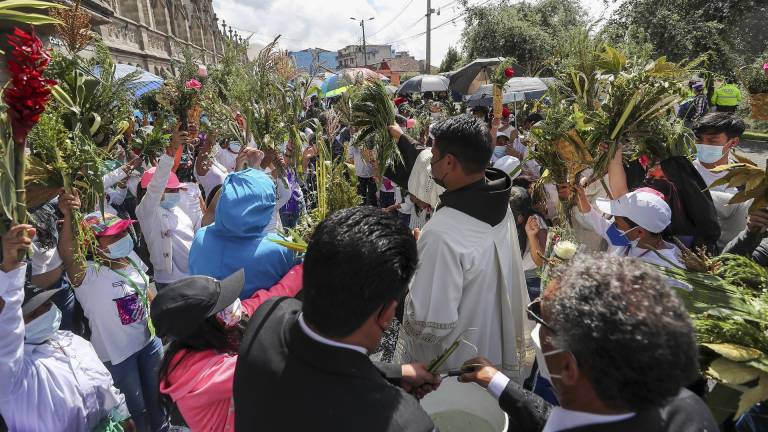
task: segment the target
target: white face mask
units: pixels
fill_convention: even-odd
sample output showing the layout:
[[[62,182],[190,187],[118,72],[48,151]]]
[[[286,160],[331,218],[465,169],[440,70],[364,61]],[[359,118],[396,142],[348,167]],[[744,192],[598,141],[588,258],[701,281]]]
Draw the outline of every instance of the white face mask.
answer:
[[[716,162],[723,158],[724,154],[724,147],[713,145],[700,144],[696,144],[697,152],[697,158],[701,163],[711,164]]]
[[[48,311],[25,324],[25,343],[30,344],[38,345],[43,343],[50,339],[59,329],[62,317],[62,313],[55,304],[52,304]]]
[[[107,247],[105,254],[108,257],[112,259],[118,259],[126,257],[133,251],[134,245],[131,235],[127,235],[116,242]]]
[[[548,368],[546,361],[546,357],[552,355],[566,351],[563,349],[557,349],[544,353],[542,347],[540,336],[541,324],[537,324],[531,334],[535,349],[540,376],[552,384],[552,378],[561,378],[561,374],[550,374]]]
[[[235,142],[231,142],[229,145],[229,150],[235,153],[239,153],[241,149],[241,145],[240,144]]]

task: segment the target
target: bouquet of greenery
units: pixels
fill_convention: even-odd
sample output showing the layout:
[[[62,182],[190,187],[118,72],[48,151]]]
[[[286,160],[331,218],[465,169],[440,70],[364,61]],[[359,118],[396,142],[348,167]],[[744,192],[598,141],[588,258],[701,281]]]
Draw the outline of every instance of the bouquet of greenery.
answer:
[[[199,104],[200,94],[207,79],[207,69],[199,66],[193,56],[191,51],[188,49],[183,52],[183,60],[174,62],[178,76],[166,76],[157,98],[159,103],[171,110],[176,116],[182,130],[187,130],[190,118],[196,112],[199,119]]]
[[[399,150],[388,132],[388,127],[395,124],[395,107],[389,96],[383,83],[379,82],[370,82],[363,86],[357,98],[352,105],[352,125],[360,129],[353,142],[355,146],[364,146],[376,153],[379,172],[383,172],[387,168],[402,160]]]

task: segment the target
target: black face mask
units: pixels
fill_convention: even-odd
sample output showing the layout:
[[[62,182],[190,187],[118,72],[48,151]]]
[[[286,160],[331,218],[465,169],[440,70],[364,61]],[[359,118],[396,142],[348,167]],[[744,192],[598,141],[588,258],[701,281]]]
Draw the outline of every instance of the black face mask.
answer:
[[[443,177],[438,179],[437,177],[432,176],[433,181],[438,185],[445,189],[447,189],[447,188],[444,181],[447,176],[447,172],[442,176]],[[430,162],[431,167],[443,160],[447,155],[448,154],[446,154],[436,161],[432,162]]]

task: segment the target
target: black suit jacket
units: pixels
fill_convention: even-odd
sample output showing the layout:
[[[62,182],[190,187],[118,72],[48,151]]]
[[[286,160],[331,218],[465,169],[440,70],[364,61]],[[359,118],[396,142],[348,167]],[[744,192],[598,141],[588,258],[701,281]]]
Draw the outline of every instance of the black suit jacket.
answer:
[[[584,426],[566,430],[572,432],[718,432],[719,429],[710,411],[701,399],[687,389],[683,389],[677,397],[673,399],[661,409],[651,409],[640,412],[632,418],[617,422]],[[499,398],[500,407],[509,415],[510,426],[508,430],[519,432],[537,432],[543,430],[552,407],[544,400],[511,381]]]
[[[349,349],[334,347],[317,342],[306,335],[297,322],[302,303],[294,299],[278,299],[266,302],[258,309],[250,321],[242,342],[234,379],[234,398],[236,414],[236,431],[285,431],[367,431],[371,432],[432,431],[434,427],[429,417],[421,408],[416,399],[391,383],[386,378],[397,378],[400,366],[374,365],[366,355]]]

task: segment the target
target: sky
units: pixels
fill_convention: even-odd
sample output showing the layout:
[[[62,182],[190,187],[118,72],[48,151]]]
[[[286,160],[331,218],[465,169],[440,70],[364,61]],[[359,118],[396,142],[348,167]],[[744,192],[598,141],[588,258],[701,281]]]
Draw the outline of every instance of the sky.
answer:
[[[320,48],[335,51],[349,45],[360,44],[362,37],[360,23],[349,18],[375,18],[365,23],[367,44],[392,44],[397,51],[408,51],[419,60],[425,58],[426,48],[426,23],[426,0],[213,0],[214,9],[219,19],[219,24],[223,20],[245,37],[253,34],[251,39],[262,46],[281,34],[280,45],[283,49],[298,50],[309,48]],[[440,26],[432,32],[432,44],[431,63],[438,67],[450,45],[458,48],[460,36],[464,26],[463,10],[455,0],[432,0],[432,7],[440,12],[432,17],[432,28]],[[581,0],[592,17],[599,17],[604,11],[602,0]],[[485,4],[490,0],[470,0],[470,4]]]

